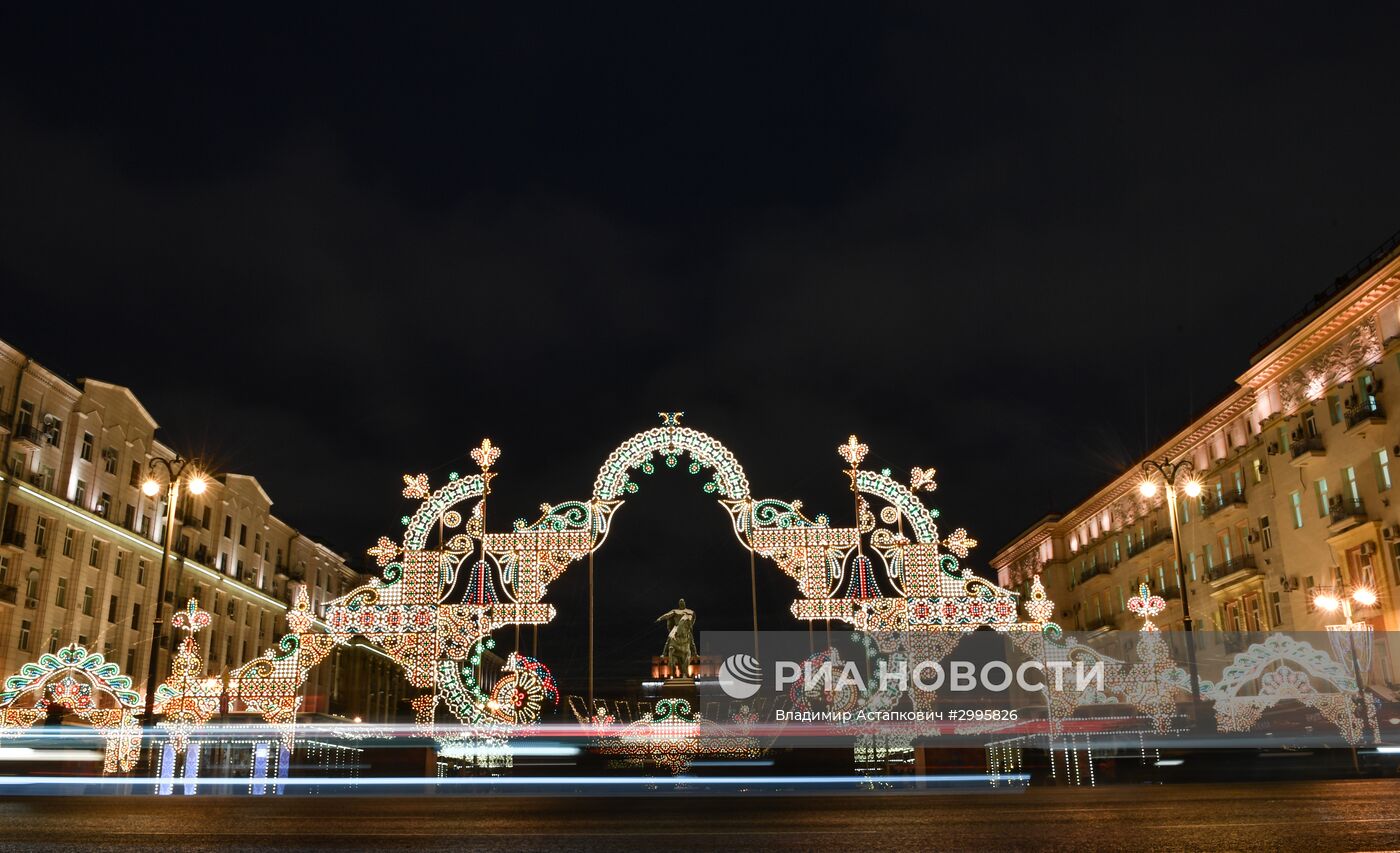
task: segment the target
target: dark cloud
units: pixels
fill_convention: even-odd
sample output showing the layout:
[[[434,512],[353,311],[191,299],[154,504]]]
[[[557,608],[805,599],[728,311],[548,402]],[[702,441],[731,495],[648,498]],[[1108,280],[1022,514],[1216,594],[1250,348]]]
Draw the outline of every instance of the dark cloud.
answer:
[[[61,370],[131,385],[173,441],[263,480],[283,517],[351,552],[396,527],[398,472],[466,468],[465,451],[487,433],[504,447],[495,518],[529,515],[540,501],[586,496],[601,458],[660,410],[676,408],[735,448],[758,490],[848,518],[835,444],[856,430],[891,469],[936,465],[945,522],[969,528],[991,550],[1046,511],[1072,504],[1228,388],[1260,338],[1397,226],[1390,22],[1368,12],[1236,6],[1164,17],[1147,9],[831,10],[455,11],[438,18],[403,12],[164,17],[104,7],[24,20],[7,10],[0,61],[0,273],[7,299],[3,336]],[[605,554],[611,648],[620,651],[680,591],[714,628],[747,623],[747,567],[711,505],[658,482],[628,506]],[[579,579],[570,574],[554,593],[566,617],[549,635],[556,651],[577,648]],[[787,580],[760,566],[765,613],[784,626]]]

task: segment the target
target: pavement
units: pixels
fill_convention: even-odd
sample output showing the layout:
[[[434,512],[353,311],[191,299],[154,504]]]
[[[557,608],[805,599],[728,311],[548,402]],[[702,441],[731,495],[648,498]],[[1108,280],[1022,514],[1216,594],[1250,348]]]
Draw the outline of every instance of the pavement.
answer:
[[[961,791],[857,792],[846,794],[670,794],[650,796],[519,796],[477,793],[395,798],[343,796],[226,797],[222,796],[8,797],[0,800],[0,850],[177,851],[489,849],[499,851],[650,850],[869,850],[1070,851],[1121,850],[1356,851],[1400,848],[1400,780],[1349,780],[1249,784],[1199,784]]]

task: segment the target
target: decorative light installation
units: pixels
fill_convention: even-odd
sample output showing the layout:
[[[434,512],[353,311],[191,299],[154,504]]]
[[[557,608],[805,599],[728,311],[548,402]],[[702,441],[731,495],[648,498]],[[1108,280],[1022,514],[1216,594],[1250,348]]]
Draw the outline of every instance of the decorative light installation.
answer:
[[[625,440],[603,461],[589,499],[542,504],[537,520],[517,519],[506,533],[486,529],[484,507],[501,449],[486,438],[470,454],[480,473],[452,476],[435,490],[425,474],[404,475],[404,496],[422,503],[403,520],[405,530],[400,542],[384,535],[368,551],[384,575],[326,606],[326,621],[336,642],[363,635],[402,665],[412,686],[429,689],[461,722],[525,721],[537,712],[528,683],[532,669],[510,669],[490,694],[475,685],[470,662],[493,631],[504,626],[547,624],[556,611],[542,600],[549,586],[568,566],[602,547],[617,509],[640,489],[635,475],[651,475],[659,467],[709,473],[701,488],[721,501],[741,546],[771,560],[797,582],[800,595],[791,610],[801,620],[839,620],[865,630],[966,632],[988,624],[1000,630],[1032,631],[1040,625],[1018,622],[1016,595],[977,577],[957,563],[978,543],[961,528],[942,538],[936,525],[937,514],[916,495],[936,490],[935,469],[913,467],[907,487],[887,472],[861,469],[870,449],[853,434],[838,449],[856,497],[856,524],[834,528],[826,515],[805,516],[801,501],[753,498],[743,466],[719,440],[681,424],[684,412],[658,412],[662,424]],[[425,726],[438,704],[437,700],[414,705]],[[877,516],[866,498],[884,503]],[[861,550],[866,539],[879,564]],[[894,594],[881,591],[887,580]]]
[[[749,759],[757,757],[763,752],[754,737],[732,734],[714,725],[693,711],[685,699],[664,698],[657,701],[654,711],[645,713],[636,721],[614,731],[615,723],[611,715],[595,718],[595,728],[600,734],[596,747],[601,754],[616,756],[623,764],[637,765],[654,764],[674,774],[683,773],[698,756]]]
[[[1166,606],[1166,600],[1160,596],[1152,594],[1149,585],[1144,582],[1139,584],[1139,594],[1130,598],[1127,603],[1127,607],[1130,612],[1144,619],[1141,631],[1158,631],[1157,626],[1152,622],[1152,618],[1162,612]]]
[[[121,673],[117,664],[105,661],[103,656],[76,644],[71,644],[53,653],[46,653],[35,663],[25,663],[18,674],[6,678],[0,697],[0,735],[27,728],[44,719],[50,707],[66,708],[91,725],[103,736],[105,742],[104,773],[132,770],[139,756],[141,731],[135,717],[142,709],[141,696],[131,689],[131,678]]]
[[[282,637],[277,646],[232,672],[229,677],[230,704],[241,703],[245,709],[259,713],[267,723],[282,728],[282,743],[288,750],[293,747],[296,716],[302,702],[300,688],[307,678],[311,668],[325,658],[342,638],[332,634],[313,632],[313,620],[305,587],[299,586],[286,617],[291,632]]]
[[[195,634],[212,623],[210,614],[199,608],[198,600],[191,598],[184,610],[175,612],[171,620],[172,627],[186,630],[189,634],[181,642],[178,652],[172,657],[170,677],[157,687],[155,711],[164,715],[160,727],[167,732],[173,749],[172,760],[186,749],[192,732],[205,724],[218,712],[223,694],[222,679],[204,676],[204,668]]]

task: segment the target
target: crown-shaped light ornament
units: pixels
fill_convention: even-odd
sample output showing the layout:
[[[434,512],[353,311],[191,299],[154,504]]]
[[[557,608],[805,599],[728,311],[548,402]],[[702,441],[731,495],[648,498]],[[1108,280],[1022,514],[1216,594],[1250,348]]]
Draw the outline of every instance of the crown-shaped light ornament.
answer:
[[[405,499],[426,499],[430,493],[430,487],[428,478],[426,474],[421,473],[416,475],[403,475],[404,486],[402,494]]]
[[[1158,615],[1166,608],[1166,600],[1159,595],[1153,595],[1147,583],[1143,582],[1139,586],[1139,594],[1129,599],[1127,603],[1128,610],[1134,614],[1142,617],[1144,622],[1140,630],[1147,631],[1154,631],[1158,630],[1157,626],[1151,621],[1151,617]]]
[[[501,452],[499,448],[494,445],[489,438],[484,438],[479,446],[471,450],[470,455],[473,461],[484,471],[488,471],[498,459]]]
[[[840,455],[853,469],[858,467],[869,452],[869,447],[859,441],[856,435],[852,434],[844,444],[838,446],[837,450]]]
[[[172,614],[171,621],[172,627],[185,629],[193,634],[211,624],[211,615],[200,608],[198,600],[190,597],[185,608]]]
[[[911,469],[910,482],[910,490],[916,492],[922,489],[932,492],[936,489],[936,483],[935,479],[936,470],[933,468],[926,468],[915,467]]]

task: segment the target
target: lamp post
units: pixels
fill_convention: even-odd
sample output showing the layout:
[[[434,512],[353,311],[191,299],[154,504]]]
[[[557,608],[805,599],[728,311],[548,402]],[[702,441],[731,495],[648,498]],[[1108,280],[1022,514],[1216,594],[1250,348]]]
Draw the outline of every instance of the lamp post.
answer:
[[[181,480],[185,481],[191,494],[200,495],[206,490],[209,481],[191,465],[189,460],[177,456],[173,458],[153,457],[149,463],[149,475],[142,485],[142,493],[152,498],[160,494],[163,485],[157,477],[160,468],[165,469],[166,513],[160,566],[157,575],[156,601],[153,610],[151,641],[145,692],[144,725],[153,725],[158,661],[168,561],[170,551]],[[148,769],[153,769],[154,742],[146,751]]]
[[[1367,655],[1367,671],[1370,667],[1370,657],[1372,626],[1366,621],[1354,621],[1352,615],[1353,605],[1365,608],[1376,606],[1379,598],[1374,590],[1366,586],[1351,587],[1340,585],[1334,588],[1322,590],[1314,595],[1313,604],[1328,613],[1341,613],[1345,621],[1341,624],[1326,625],[1334,652],[1342,657],[1343,651],[1340,636],[1345,635],[1354,673],[1361,722],[1364,733],[1368,728],[1363,673],[1355,637],[1359,632],[1365,636]]]
[[[1190,610],[1189,591],[1186,586],[1185,563],[1180,530],[1176,492],[1179,480],[1183,494],[1193,499],[1201,494],[1202,486],[1194,471],[1194,466],[1189,459],[1172,463],[1165,455],[1161,460],[1146,460],[1142,466],[1144,478],[1139,488],[1141,495],[1149,498],[1156,496],[1158,489],[1157,479],[1161,480],[1168,511],[1170,529],[1175,551],[1177,584],[1181,594],[1183,625],[1186,636],[1189,674],[1192,697],[1193,726],[1199,731],[1202,723],[1200,686],[1194,636],[1194,623]]]

